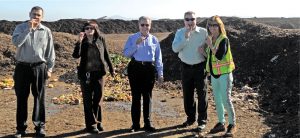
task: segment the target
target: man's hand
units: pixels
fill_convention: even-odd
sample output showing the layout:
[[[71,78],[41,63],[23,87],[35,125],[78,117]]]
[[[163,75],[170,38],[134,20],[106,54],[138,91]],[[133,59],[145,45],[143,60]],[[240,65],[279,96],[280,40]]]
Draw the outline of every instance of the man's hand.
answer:
[[[51,74],[52,75],[50,71],[47,71],[47,79],[51,78]]]
[[[35,20],[37,19],[32,19],[28,21],[29,28],[31,29],[35,29],[38,25],[39,23]]]
[[[189,38],[191,34],[192,28],[191,26],[186,26],[185,38],[188,39]]]
[[[146,38],[145,36],[141,36],[141,37],[137,39],[136,44],[137,45],[138,45],[143,42]]]
[[[159,76],[158,79],[158,84],[161,85],[162,85],[164,80],[163,76]]]
[[[113,76],[113,79],[115,75],[115,71],[111,71],[110,73],[112,78]]]

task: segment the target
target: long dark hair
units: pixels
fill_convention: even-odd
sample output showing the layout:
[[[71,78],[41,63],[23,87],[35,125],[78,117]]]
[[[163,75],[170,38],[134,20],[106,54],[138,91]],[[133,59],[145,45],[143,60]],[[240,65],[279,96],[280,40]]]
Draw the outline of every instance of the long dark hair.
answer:
[[[85,23],[84,24],[82,28],[81,32],[84,32],[85,31],[85,27],[89,26],[93,26],[95,30],[94,34],[94,38],[93,39],[95,40],[100,37],[100,32],[98,24],[96,20],[90,20]]]

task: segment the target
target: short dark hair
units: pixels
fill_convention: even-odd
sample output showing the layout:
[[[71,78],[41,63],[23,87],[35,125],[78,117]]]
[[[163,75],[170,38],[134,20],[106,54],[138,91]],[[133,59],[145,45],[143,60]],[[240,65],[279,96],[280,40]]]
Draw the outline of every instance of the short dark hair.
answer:
[[[35,6],[33,7],[32,7],[31,11],[29,12],[31,12],[35,10],[40,10],[44,13],[43,7],[42,9],[40,6]]]

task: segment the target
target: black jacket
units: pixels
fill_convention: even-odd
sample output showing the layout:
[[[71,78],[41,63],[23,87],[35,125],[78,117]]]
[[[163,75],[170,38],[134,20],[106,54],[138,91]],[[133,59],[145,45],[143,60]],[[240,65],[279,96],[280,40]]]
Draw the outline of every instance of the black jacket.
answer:
[[[77,42],[75,45],[75,47],[72,56],[75,58],[81,58],[79,66],[77,67],[78,71],[78,78],[81,80],[86,80],[86,71],[85,69],[87,61],[88,43],[87,38],[84,38],[82,42],[83,43]],[[93,44],[96,44],[98,50],[99,50],[101,62],[102,62],[104,66],[101,66],[103,67],[99,69],[99,73],[97,76],[93,76],[99,78],[106,74],[106,67],[108,66],[110,72],[112,76],[114,72],[114,69],[111,62],[104,38],[101,36],[98,37],[100,38],[93,40]]]

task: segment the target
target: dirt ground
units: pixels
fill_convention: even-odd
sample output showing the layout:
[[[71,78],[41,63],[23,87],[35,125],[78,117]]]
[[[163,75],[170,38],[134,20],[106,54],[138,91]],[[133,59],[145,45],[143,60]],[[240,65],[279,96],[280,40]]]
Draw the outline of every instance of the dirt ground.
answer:
[[[217,122],[217,120],[215,108],[211,93],[209,92],[208,124],[203,133],[197,133],[193,130],[196,126],[196,124],[187,128],[180,128],[179,125],[184,122],[186,117],[184,112],[182,94],[180,90],[168,90],[155,87],[153,94],[153,107],[152,118],[153,124],[159,131],[152,133],[141,131],[133,133],[129,131],[131,124],[130,110],[131,102],[104,102],[103,107],[103,125],[105,130],[99,134],[93,135],[84,132],[84,121],[83,106],[82,104],[76,105],[61,105],[53,104],[50,100],[54,97],[62,94],[71,92],[75,89],[74,85],[62,82],[54,82],[55,88],[47,88],[46,93],[46,127],[47,137],[130,137],[221,137],[225,133],[220,133],[212,135],[207,133]],[[247,100],[240,95],[242,91],[233,90],[233,94],[234,104],[236,112],[237,124],[238,128],[235,137],[252,137],[263,137],[270,129],[264,122],[265,119],[259,113],[255,111],[257,104],[254,100]],[[0,137],[12,137],[15,132],[16,97],[13,90],[1,90],[0,93]],[[29,99],[28,136],[29,137],[34,137],[34,127],[31,120],[31,115],[33,103],[33,98],[31,95]]]

